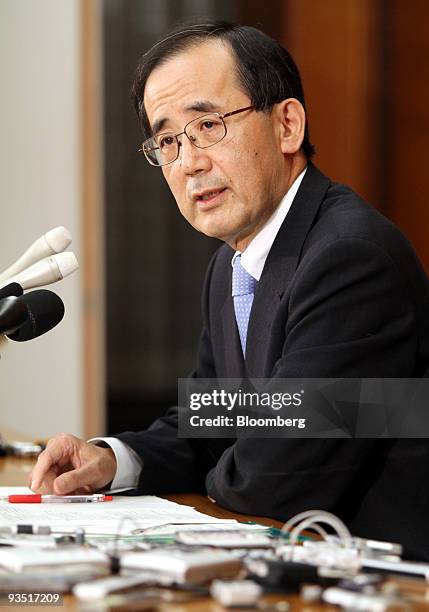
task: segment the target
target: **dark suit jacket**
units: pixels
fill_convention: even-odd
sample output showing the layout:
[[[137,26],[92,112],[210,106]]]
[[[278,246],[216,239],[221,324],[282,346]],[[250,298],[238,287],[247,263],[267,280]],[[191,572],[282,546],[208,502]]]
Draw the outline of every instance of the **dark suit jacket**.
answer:
[[[193,376],[208,378],[249,376],[254,377],[422,377],[429,361],[429,297],[427,280],[413,250],[399,230],[345,186],[333,183],[310,164],[291,208],[273,244],[255,293],[248,329],[246,358],[243,362],[231,295],[232,248],[222,245],[209,264],[203,295],[204,326],[201,338],[197,366]],[[340,516],[357,535],[403,542],[410,557],[429,558],[429,443],[424,439],[407,440],[285,439],[177,439],[177,409],[173,409],[144,432],[129,432],[117,436],[139,453],[144,462],[138,493],[205,492],[226,508],[244,513],[269,516],[283,521],[306,509],[326,509]]]

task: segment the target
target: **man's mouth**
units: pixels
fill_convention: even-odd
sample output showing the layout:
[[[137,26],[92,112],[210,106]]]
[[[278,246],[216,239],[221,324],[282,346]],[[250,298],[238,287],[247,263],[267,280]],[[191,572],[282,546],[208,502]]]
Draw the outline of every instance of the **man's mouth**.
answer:
[[[213,189],[198,193],[193,195],[193,200],[197,203],[203,202],[207,204],[208,203],[214,203],[220,194],[224,192],[226,188],[220,188],[218,189]]]

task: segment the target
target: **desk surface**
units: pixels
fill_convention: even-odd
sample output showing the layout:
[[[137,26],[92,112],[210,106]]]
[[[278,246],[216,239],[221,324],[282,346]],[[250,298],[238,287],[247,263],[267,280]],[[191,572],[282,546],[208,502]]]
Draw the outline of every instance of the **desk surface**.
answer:
[[[225,510],[202,495],[196,494],[181,494],[179,495],[166,495],[165,498],[187,505],[191,505],[203,513],[220,518],[234,518],[240,520],[253,520],[265,525],[280,526],[280,522],[264,517],[257,517],[235,513]],[[0,486],[18,486],[27,485],[28,475],[34,464],[34,459],[0,458]],[[191,602],[176,604],[163,604],[157,608],[163,612],[221,612],[226,609],[207,598]],[[273,603],[285,600],[291,604],[291,611],[314,612],[331,612],[338,611],[337,607],[327,605],[303,603],[298,596],[273,595],[264,597],[265,603]],[[410,583],[410,592],[422,602],[416,603],[410,609],[417,612],[429,611],[429,589],[425,588],[424,584],[419,582],[418,584]],[[78,609],[72,596],[65,596],[63,607],[54,609],[73,611]],[[27,609],[47,611],[46,607],[31,607]]]

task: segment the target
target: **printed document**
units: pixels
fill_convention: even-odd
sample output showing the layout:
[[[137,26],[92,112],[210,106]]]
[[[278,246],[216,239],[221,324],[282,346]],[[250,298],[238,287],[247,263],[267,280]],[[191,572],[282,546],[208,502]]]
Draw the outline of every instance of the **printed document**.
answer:
[[[44,525],[49,526],[54,531],[69,533],[74,531],[78,527],[82,527],[88,535],[116,535],[120,529],[120,535],[129,535],[138,530],[143,530],[162,525],[189,524],[209,524],[221,526],[227,524],[240,525],[236,520],[219,519],[203,514],[192,507],[183,505],[154,496],[119,496],[113,496],[113,501],[93,503],[47,503],[31,504],[9,503],[5,501],[0,501],[0,527],[13,527],[19,524]],[[0,497],[15,494],[29,494],[33,493],[26,487],[0,487]]]

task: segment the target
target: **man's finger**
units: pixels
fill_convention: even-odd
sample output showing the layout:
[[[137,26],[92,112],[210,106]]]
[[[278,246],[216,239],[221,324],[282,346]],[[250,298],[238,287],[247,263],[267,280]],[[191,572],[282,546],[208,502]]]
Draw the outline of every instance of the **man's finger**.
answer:
[[[30,487],[33,490],[39,488],[47,472],[60,460],[64,459],[66,450],[60,443],[53,443],[50,445],[48,444],[47,448],[40,454],[32,475],[32,481]]]
[[[58,495],[64,495],[72,493],[80,489],[84,489],[87,494],[97,488],[93,485],[97,472],[93,465],[89,464],[80,468],[71,470],[58,476],[53,483],[54,493]]]
[[[37,482],[33,477],[32,481],[29,486],[36,493],[52,493],[53,491],[52,486],[53,488],[53,483],[58,474],[57,474],[56,470],[52,469],[48,469],[43,475],[41,479]]]
[[[33,489],[34,493],[41,494],[53,494],[53,484],[58,474],[53,470],[49,470],[45,475],[42,481],[38,485],[37,489]]]
[[[32,473],[32,479],[30,484],[30,488],[34,491],[38,489],[41,483],[44,479],[46,474],[49,470],[53,463],[53,459],[51,455],[46,448],[39,456],[37,463]]]

